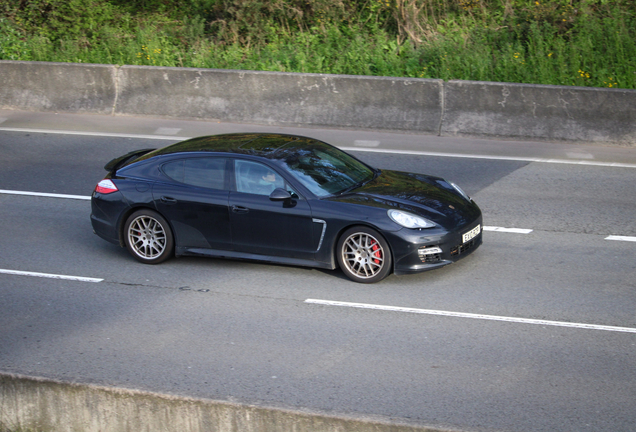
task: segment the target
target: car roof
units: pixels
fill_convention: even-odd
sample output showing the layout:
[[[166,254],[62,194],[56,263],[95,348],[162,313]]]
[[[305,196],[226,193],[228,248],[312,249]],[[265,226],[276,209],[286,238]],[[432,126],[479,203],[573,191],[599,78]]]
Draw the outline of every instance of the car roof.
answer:
[[[149,152],[133,161],[137,162],[157,156],[171,155],[179,153],[210,152],[240,154],[260,156],[272,159],[279,159],[276,155],[277,151],[284,147],[287,153],[296,149],[304,148],[308,146],[331,147],[327,144],[312,138],[294,135],[266,133],[234,133],[228,134],[206,136],[194,138]]]

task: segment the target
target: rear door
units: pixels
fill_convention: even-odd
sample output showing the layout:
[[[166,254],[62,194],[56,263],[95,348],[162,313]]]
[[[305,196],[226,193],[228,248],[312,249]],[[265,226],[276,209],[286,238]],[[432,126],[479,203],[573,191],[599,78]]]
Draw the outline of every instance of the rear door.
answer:
[[[229,194],[228,159],[221,157],[193,157],[166,162],[161,167],[161,171],[171,180],[166,182],[156,182],[153,187],[153,199],[157,210],[170,221],[175,233],[176,246],[180,248],[206,248],[222,250],[232,250],[228,204]]]

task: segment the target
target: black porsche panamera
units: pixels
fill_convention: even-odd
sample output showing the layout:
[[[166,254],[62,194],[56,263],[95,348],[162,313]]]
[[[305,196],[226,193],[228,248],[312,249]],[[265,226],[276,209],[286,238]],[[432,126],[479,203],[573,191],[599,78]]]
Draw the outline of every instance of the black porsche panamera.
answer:
[[[329,144],[308,137],[262,133],[239,133],[195,138],[162,148],[135,151],[110,161],[105,167],[109,174],[98,183],[92,195],[91,223],[96,234],[113,243],[126,247],[135,259],[148,264],[160,263],[173,255],[194,255],[244,259],[332,269],[340,267],[349,278],[357,282],[370,283],[383,279],[392,271],[397,274],[413,273],[433,269],[455,262],[475,250],[482,243],[481,210],[458,186],[441,178],[418,174],[375,169]]]

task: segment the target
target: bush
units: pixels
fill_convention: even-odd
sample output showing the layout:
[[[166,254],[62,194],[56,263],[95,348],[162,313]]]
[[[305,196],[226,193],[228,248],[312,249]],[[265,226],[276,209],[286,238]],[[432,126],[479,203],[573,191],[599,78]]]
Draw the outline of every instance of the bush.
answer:
[[[636,12],[630,0],[272,0],[56,0],[6,0],[0,7],[0,59],[103,63],[374,75],[631,88],[636,88]]]

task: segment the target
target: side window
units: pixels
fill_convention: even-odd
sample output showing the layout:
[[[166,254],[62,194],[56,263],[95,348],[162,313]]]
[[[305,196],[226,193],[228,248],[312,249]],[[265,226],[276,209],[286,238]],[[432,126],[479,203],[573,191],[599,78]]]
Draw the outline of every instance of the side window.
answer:
[[[270,195],[273,190],[277,188],[283,188],[293,192],[286,184],[283,178],[275,171],[263,164],[256,162],[241,160],[235,160],[235,172],[236,188],[238,192],[248,193],[262,195]]]
[[[164,164],[162,168],[164,173],[169,177],[179,182],[194,186],[221,190],[225,189],[225,184],[226,158],[221,158],[206,157],[202,158],[192,158],[184,159]]]

